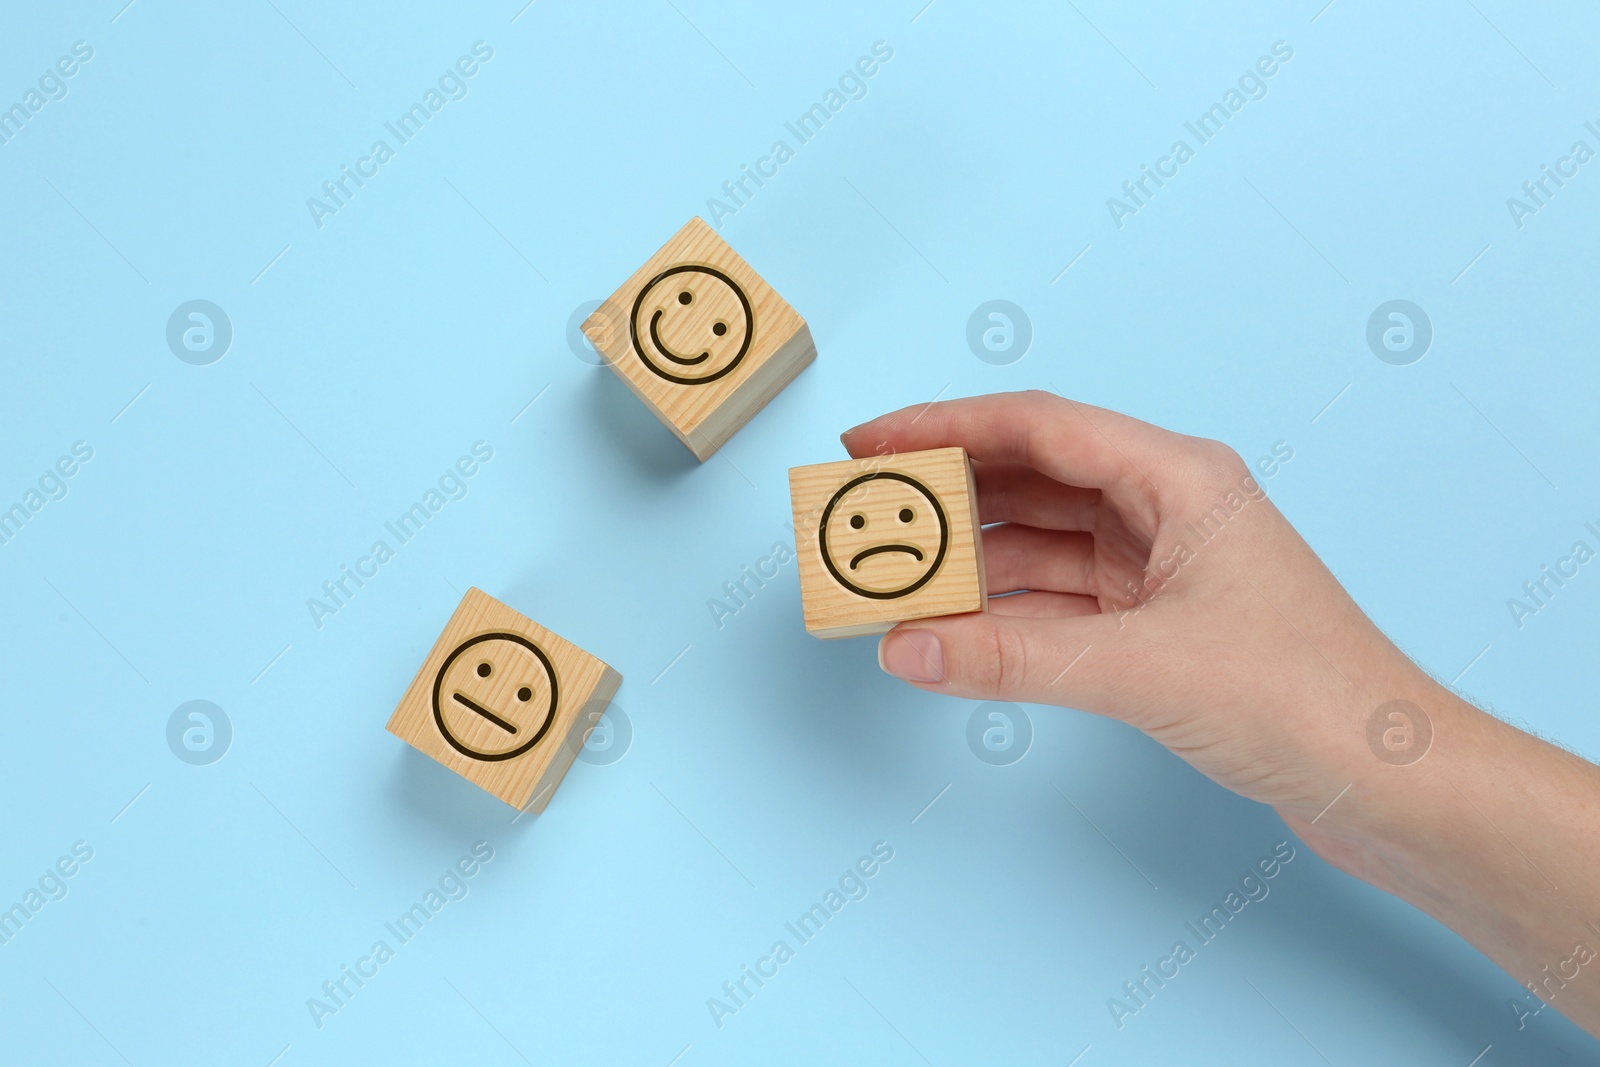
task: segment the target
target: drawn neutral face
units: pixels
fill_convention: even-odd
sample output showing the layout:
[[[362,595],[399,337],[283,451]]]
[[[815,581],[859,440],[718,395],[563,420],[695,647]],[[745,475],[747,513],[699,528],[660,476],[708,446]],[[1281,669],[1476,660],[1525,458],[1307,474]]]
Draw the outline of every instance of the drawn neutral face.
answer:
[[[896,472],[877,472],[860,476],[843,485],[831,498],[821,517],[819,541],[823,562],[836,581],[858,595],[875,599],[893,599],[911,594],[934,578],[947,553],[949,542],[948,519],[934,494],[914,477]]]
[[[552,725],[558,700],[557,683],[553,667],[545,653],[525,637],[508,633],[492,633],[470,638],[450,653],[436,676],[432,696],[434,720],[445,739],[454,749],[473,759],[492,761],[512,759],[537,745]]]
[[[645,286],[635,301],[630,320],[631,341],[645,364],[660,377],[681,384],[700,384],[714,381],[735,370],[750,348],[754,326],[751,304],[742,289],[728,275],[707,266],[685,265],[666,270]]]

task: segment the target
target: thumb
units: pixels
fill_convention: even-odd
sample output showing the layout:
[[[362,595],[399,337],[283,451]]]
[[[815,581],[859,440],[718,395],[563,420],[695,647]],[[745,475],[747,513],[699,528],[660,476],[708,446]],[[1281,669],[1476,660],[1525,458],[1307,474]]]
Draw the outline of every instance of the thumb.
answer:
[[[969,699],[996,699],[1066,706],[1089,710],[1101,707],[1115,627],[1105,615],[1059,618],[1041,618],[979,612],[906,622],[896,627],[879,640],[879,664],[886,673],[926,690]]]

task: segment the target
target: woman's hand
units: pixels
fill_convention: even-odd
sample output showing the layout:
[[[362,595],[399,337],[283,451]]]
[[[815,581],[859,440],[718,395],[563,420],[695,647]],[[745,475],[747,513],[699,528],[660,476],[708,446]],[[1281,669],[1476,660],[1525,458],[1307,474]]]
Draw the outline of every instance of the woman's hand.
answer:
[[[882,639],[879,658],[886,671],[927,690],[978,699],[999,698],[1072,707],[1120,719],[1146,732],[1219,783],[1308,823],[1373,755],[1364,742],[1365,721],[1379,705],[1393,699],[1421,700],[1435,688],[1370,622],[1263,492],[1251,469],[1230,448],[1049,394],[1030,391],[938,403],[885,415],[843,435],[853,456],[960,445],[975,463],[982,536],[991,601],[986,613],[905,622]]]
[[[1049,394],[1030,392],[934,403],[885,415],[842,435],[855,457],[960,445],[974,461],[989,593],[987,612],[904,622],[882,638],[878,658],[886,671],[926,690],[962,697],[1056,704],[1113,717],[1139,728],[1223,786],[1274,807],[1301,839],[1334,865],[1408,900],[1456,930],[1529,986],[1524,1019],[1546,1002],[1600,1034],[1600,768],[1486,715],[1432,680],[1381,634],[1262,491],[1250,468],[1230,448]]]

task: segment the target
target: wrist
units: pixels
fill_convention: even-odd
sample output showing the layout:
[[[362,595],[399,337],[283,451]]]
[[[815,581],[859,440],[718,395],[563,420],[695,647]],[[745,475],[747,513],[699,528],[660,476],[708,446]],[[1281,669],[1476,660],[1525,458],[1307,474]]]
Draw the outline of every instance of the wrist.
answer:
[[[1430,891],[1418,882],[1418,870],[1437,870],[1444,855],[1461,849],[1462,814],[1468,803],[1454,783],[1482,778],[1499,732],[1516,733],[1407,664],[1409,669],[1386,685],[1362,687],[1374,692],[1403,694],[1376,704],[1345,710],[1345,742],[1329,750],[1338,755],[1325,774],[1328,802],[1313,813],[1306,809],[1279,812],[1312,850],[1330,864],[1385,891],[1411,900]]]
[[[1570,966],[1575,943],[1597,944],[1600,922],[1589,888],[1600,881],[1600,861],[1592,847],[1592,827],[1600,823],[1600,769],[1482,711],[1434,683],[1434,693],[1418,697],[1433,732],[1428,749],[1413,762],[1398,766],[1375,757],[1334,806],[1313,822],[1299,824],[1292,814],[1284,817],[1314,852],[1341,870],[1412,904],[1467,938],[1520,981],[1530,984]],[[1561,1010],[1595,1020],[1600,1007],[1568,998]],[[1528,986],[1547,1000],[1561,987]]]

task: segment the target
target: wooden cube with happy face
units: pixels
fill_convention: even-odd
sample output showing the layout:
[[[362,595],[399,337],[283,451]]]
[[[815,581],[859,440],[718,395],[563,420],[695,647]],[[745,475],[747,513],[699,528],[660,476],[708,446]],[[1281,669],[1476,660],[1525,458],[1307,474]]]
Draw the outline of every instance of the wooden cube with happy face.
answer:
[[[616,374],[699,459],[704,461],[816,357],[808,325],[765,280],[702,220],[694,217],[583,323],[583,332]]]

